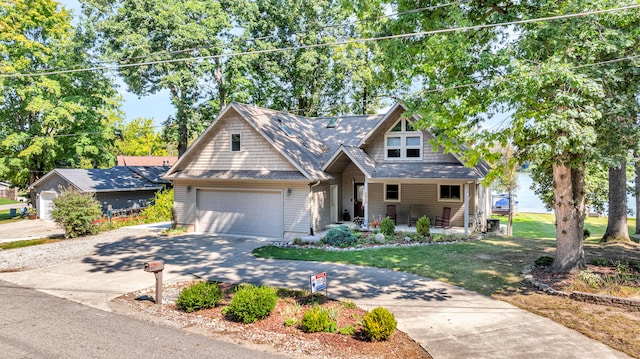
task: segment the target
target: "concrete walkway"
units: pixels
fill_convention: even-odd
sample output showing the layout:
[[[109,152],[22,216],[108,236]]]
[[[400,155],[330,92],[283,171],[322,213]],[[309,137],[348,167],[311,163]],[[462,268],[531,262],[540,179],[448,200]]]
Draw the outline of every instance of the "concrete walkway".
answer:
[[[365,310],[381,306],[393,311],[398,321],[398,327],[420,343],[435,359],[446,358],[628,358],[628,356],[552,321],[479,294],[423,277],[389,270],[328,263],[257,259],[250,254],[252,249],[267,244],[266,240],[212,237],[203,235],[186,235],[175,237],[162,237],[139,229],[125,232],[118,240],[97,246],[95,254],[82,259],[40,269],[23,272],[0,273],[0,279],[106,310],[110,300],[124,293],[154,286],[154,276],[143,271],[143,262],[154,259],[163,259],[166,263],[164,275],[165,282],[191,279],[197,277],[230,282],[248,282],[303,289],[308,288],[309,276],[318,272],[327,272],[330,296],[339,299],[350,299]]]
[[[3,223],[0,227],[0,243],[21,240],[26,240],[57,237],[64,237],[64,230],[51,221],[46,221],[38,219],[32,220],[24,218],[8,223]]]

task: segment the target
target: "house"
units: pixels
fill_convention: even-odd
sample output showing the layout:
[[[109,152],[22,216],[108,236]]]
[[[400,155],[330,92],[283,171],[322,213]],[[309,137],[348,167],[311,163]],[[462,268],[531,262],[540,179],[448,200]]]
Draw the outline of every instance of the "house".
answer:
[[[175,156],[129,156],[117,155],[117,166],[143,166],[147,167],[152,166],[173,166],[179,157]]]
[[[116,213],[123,211],[136,210],[146,207],[154,197],[156,192],[167,187],[170,183],[160,177],[170,168],[161,166],[118,166],[106,169],[54,169],[34,183],[29,188],[36,191],[36,208],[40,219],[51,220],[51,210],[53,206],[53,200],[58,197],[63,190],[72,188],[83,193],[94,193],[97,199],[102,205],[105,214],[109,209]]]
[[[8,183],[2,182],[0,182],[0,198],[7,198],[13,200],[17,200],[17,188],[13,187]]]
[[[276,238],[288,238],[310,234],[347,219],[359,218],[364,224],[385,217],[388,205],[396,209],[398,224],[407,224],[409,212],[413,206],[419,214],[434,218],[442,215],[445,206],[451,209],[450,221],[452,226],[464,227],[468,231],[474,223],[484,223],[490,207],[490,191],[480,184],[487,171],[486,165],[468,167],[457,157],[432,147],[429,141],[433,136],[427,131],[416,131],[412,125],[417,118],[402,116],[407,109],[399,102],[385,114],[312,118],[236,103],[228,105],[163,178],[173,181],[175,196],[175,222],[191,231],[225,234],[252,235]]]

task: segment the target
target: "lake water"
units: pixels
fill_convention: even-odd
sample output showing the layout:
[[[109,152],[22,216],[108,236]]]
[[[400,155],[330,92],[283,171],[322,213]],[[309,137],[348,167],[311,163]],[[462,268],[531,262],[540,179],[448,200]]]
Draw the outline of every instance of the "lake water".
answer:
[[[518,212],[545,213],[553,213],[551,211],[546,210],[544,205],[537,195],[530,188],[533,182],[531,176],[527,173],[518,173],[518,187],[516,201],[518,202],[517,209]],[[635,203],[635,198],[628,194],[627,201],[628,207],[633,210],[634,216],[636,208]]]

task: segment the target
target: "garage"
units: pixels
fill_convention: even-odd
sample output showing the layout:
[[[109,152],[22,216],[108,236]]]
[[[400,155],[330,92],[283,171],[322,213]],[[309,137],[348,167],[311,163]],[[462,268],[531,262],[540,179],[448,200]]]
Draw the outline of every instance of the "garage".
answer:
[[[51,210],[52,212],[54,206],[53,201],[57,197],[57,193],[52,191],[42,191],[39,196],[38,200],[37,207],[39,211],[39,218],[43,220],[53,220],[51,214]]]
[[[226,189],[222,190],[198,190],[196,198],[198,211],[197,232],[258,236],[278,238],[283,237],[283,190],[253,190],[241,189],[233,190]]]

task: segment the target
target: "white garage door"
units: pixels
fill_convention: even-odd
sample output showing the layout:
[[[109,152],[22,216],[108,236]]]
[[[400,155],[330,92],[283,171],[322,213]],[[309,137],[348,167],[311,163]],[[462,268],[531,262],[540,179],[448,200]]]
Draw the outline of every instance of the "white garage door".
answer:
[[[211,233],[222,233],[280,238],[283,236],[283,198],[282,191],[278,190],[253,191],[252,190],[198,190],[197,195],[198,216],[197,231]]]
[[[51,212],[54,206],[53,201],[57,196],[57,193],[52,191],[43,191],[40,193],[39,200],[37,206],[38,214],[40,219],[45,220],[54,220],[51,216]]]

